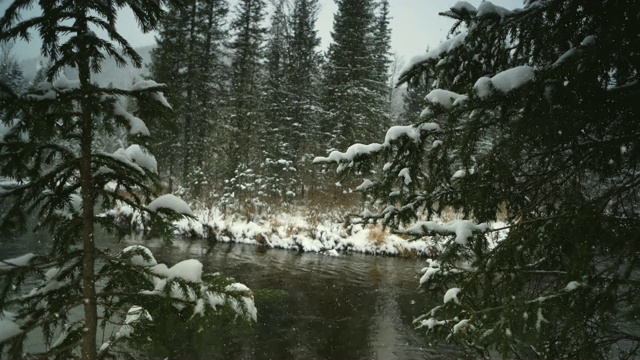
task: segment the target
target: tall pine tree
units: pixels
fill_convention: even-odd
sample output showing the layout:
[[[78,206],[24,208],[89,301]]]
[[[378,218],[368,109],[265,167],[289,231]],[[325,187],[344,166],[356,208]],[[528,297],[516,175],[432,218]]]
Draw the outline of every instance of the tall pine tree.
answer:
[[[330,148],[341,148],[355,142],[371,142],[389,123],[389,109],[384,103],[386,96],[386,76],[388,61],[383,60],[388,51],[388,14],[383,11],[380,16],[376,16],[377,3],[372,0],[338,0],[338,13],[334,17],[333,42],[329,47],[326,72],[324,103],[327,115],[321,126]],[[384,11],[389,6],[382,6]]]
[[[297,170],[297,176],[301,179],[296,194],[302,194],[304,190],[303,183],[314,186],[318,178],[307,166],[312,154],[318,154],[326,150],[320,144],[320,124],[323,114],[321,108],[321,57],[318,51],[320,43],[315,24],[317,19],[319,9],[317,0],[295,0],[293,6],[290,22],[291,35],[289,40],[290,58],[287,68],[288,100],[288,120],[287,134],[293,155],[294,166]]]
[[[228,5],[226,0],[189,0],[185,4],[171,3],[168,7],[169,15],[161,22],[158,40],[158,47],[152,52],[151,77],[169,86],[171,90],[167,95],[174,107],[174,117],[172,121],[177,122],[177,131],[168,131],[159,141],[156,148],[161,149],[159,159],[167,161],[166,174],[170,177],[177,176],[192,195],[199,195],[204,178],[215,179],[216,174],[215,160],[221,158],[220,138],[220,130],[226,120],[225,108],[228,100],[228,68],[225,63],[226,51],[224,45],[227,40],[228,32],[225,25]]]
[[[253,183],[253,178],[260,163],[259,149],[261,148],[261,137],[265,131],[270,131],[264,126],[264,98],[263,94],[264,80],[263,64],[264,58],[264,45],[266,29],[261,26],[265,16],[266,6],[264,0],[241,0],[235,9],[235,17],[231,23],[231,29],[233,33],[233,39],[230,45],[232,74],[231,79],[230,117],[228,125],[229,133],[225,146],[226,160],[224,165],[225,181],[227,181],[227,195],[232,196],[240,195],[235,192],[244,187],[244,183]]]

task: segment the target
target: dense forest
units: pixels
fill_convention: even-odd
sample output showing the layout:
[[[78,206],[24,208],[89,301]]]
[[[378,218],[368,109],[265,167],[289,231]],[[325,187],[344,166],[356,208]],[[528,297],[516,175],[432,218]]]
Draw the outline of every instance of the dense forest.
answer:
[[[52,1],[14,0],[0,18],[0,232],[7,239],[25,231],[49,233],[52,242],[46,251],[0,261],[0,356],[92,359],[151,356],[167,326],[196,337],[203,329],[251,325],[260,306],[249,287],[217,272],[208,274],[196,258],[165,266],[145,245],[129,245],[116,254],[96,243],[98,229],[121,241],[136,233],[172,241],[186,225],[193,234],[208,234],[211,241],[239,239],[269,247],[286,237],[294,244],[281,247],[335,256],[356,246],[344,240],[358,231],[369,234],[367,248],[374,254],[404,254],[395,244],[425,244],[418,255],[429,257],[418,278],[424,310],[412,323],[421,335],[481,358],[574,359],[636,358],[640,353],[638,313],[640,246],[640,109],[636,104],[640,94],[640,4],[631,0],[526,0],[520,8],[506,9],[485,0],[476,6],[462,0],[440,15],[452,20],[451,32],[440,44],[417,56],[397,75],[391,54],[390,4],[388,0],[338,0],[330,46],[322,52],[316,28],[319,0],[239,0],[233,8],[226,0],[68,0]],[[203,219],[217,209],[226,220],[241,212],[241,223],[263,224],[269,212],[295,211],[322,202],[328,206],[322,212],[344,235],[333,236],[314,219],[307,240],[290,227],[284,235],[275,230],[237,235]],[[94,82],[107,58],[122,66],[143,67],[143,59],[120,33],[115,21],[123,8],[131,9],[141,30],[159,33],[144,79],[134,79],[127,89]],[[33,80],[27,81],[13,53],[15,40],[29,40],[34,35],[42,40],[41,54],[47,59]],[[24,347],[26,339],[37,331],[46,345],[40,354]],[[392,110],[393,89],[406,86],[401,115]],[[27,20],[20,14],[38,4],[42,13]],[[98,328],[116,327],[109,339],[97,339]],[[189,350],[178,346],[166,357],[190,356]],[[345,201],[351,206],[349,214],[334,217]]]

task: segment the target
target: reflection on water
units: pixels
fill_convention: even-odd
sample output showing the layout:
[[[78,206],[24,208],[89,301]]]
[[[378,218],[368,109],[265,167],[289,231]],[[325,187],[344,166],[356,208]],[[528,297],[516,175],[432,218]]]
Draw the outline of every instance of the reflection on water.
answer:
[[[458,358],[459,354],[450,349],[429,347],[424,336],[413,329],[412,320],[424,310],[422,297],[416,290],[421,262],[413,260],[352,254],[334,257],[281,250],[266,250],[255,246],[232,244],[217,244],[209,248],[199,241],[193,242],[177,240],[169,246],[158,241],[129,240],[126,244],[110,244],[114,251],[132,243],[140,243],[150,247],[160,261],[172,264],[189,257],[198,259],[203,262],[207,271],[218,271],[246,284],[255,291],[271,289],[269,300],[261,302],[257,295],[258,321],[248,334],[236,333],[229,337],[228,351],[218,351],[214,354],[208,354],[207,358],[242,359],[447,359]],[[43,248],[43,238],[24,237],[19,241],[8,241],[0,245],[0,257],[5,258]]]
[[[234,358],[271,359],[448,359],[458,357],[451,349],[430,349],[424,336],[413,329],[412,320],[423,311],[421,295],[417,293],[418,271],[423,265],[414,260],[353,254],[334,257],[281,250],[266,250],[253,246],[233,244],[218,244],[206,250],[200,242],[176,241],[171,247],[147,242],[159,259],[174,263],[188,256],[200,259],[209,271],[218,271],[248,285],[253,289],[279,289],[283,294],[281,301],[260,303],[257,296],[259,313],[256,334],[247,347],[250,352]]]

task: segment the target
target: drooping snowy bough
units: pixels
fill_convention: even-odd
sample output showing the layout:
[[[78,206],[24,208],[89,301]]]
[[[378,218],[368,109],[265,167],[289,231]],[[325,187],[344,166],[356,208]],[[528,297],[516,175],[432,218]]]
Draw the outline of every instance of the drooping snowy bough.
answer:
[[[432,338],[458,343],[471,351],[498,351],[506,358],[633,358],[639,356],[638,321],[640,286],[637,275],[640,262],[637,231],[640,225],[640,108],[635,105],[640,94],[640,46],[636,24],[640,3],[607,1],[526,0],[522,8],[506,9],[485,1],[477,8],[463,0],[442,14],[457,21],[449,39],[427,53],[415,58],[400,76],[400,83],[418,87],[428,78],[422,121],[399,132],[393,128],[383,144],[356,145],[346,151],[315,159],[317,163],[337,164],[339,173],[368,175],[359,190],[389,204],[380,214],[366,216],[381,221],[399,233],[415,237],[431,237],[442,249],[424,270],[419,284],[425,293],[428,309],[415,323]],[[509,231],[505,238],[495,241],[488,223],[501,219]],[[436,221],[444,211],[455,211],[466,219],[442,225]],[[368,172],[375,160],[386,164],[376,173]],[[429,221],[415,222],[424,215]]]
[[[147,266],[152,257],[143,249],[131,249],[115,257],[97,241],[97,229],[102,228],[119,238],[132,232],[129,227],[117,227],[109,218],[95,214],[97,208],[110,209],[117,203],[124,203],[145,216],[150,236],[173,236],[172,220],[190,216],[191,210],[181,200],[167,195],[158,198],[159,183],[156,160],[148,151],[150,128],[126,106],[125,100],[135,100],[150,107],[171,108],[162,93],[164,86],[146,79],[126,89],[98,86],[94,78],[107,56],[120,65],[142,66],[142,59],[116,29],[117,18],[123,8],[129,7],[142,31],[153,31],[164,14],[165,1],[47,1],[23,0],[9,2],[0,18],[0,43],[19,39],[28,40],[36,34],[42,39],[41,53],[50,59],[46,80],[20,93],[0,83],[0,223],[1,241],[7,234],[14,237],[21,231],[46,231],[50,236],[50,245],[36,256],[28,255],[0,262],[0,357],[19,358],[98,358],[98,331],[113,325],[122,326],[109,344],[100,351],[100,357],[122,358],[124,352],[116,344],[140,336],[145,341],[136,345],[158,344],[160,331],[144,331],[170,317],[175,326],[195,334],[212,326],[221,309],[230,308],[233,315],[218,323],[224,325],[235,321],[238,313],[255,314],[249,290],[218,275],[201,275],[194,260],[178,264],[164,272],[161,267]],[[25,348],[25,340],[40,336],[43,347]],[[60,73],[70,68],[78,79],[69,79]],[[121,134],[118,142],[106,144],[116,134]],[[38,12],[29,11],[38,4]],[[177,347],[185,344],[162,344]],[[129,357],[132,347],[125,349]],[[105,30],[98,34],[91,29]]]

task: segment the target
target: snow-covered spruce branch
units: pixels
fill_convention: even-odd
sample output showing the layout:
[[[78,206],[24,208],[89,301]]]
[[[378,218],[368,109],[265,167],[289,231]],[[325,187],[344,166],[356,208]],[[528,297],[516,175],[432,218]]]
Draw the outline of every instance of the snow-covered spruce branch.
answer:
[[[387,132],[384,143],[372,143],[367,145],[361,144],[355,144],[350,146],[346,152],[334,151],[330,153],[328,157],[316,157],[313,161],[314,164],[334,163],[339,164],[350,163],[356,160],[364,159],[375,155],[392,146],[392,143],[401,138],[406,138],[415,141],[421,141],[423,136],[422,133],[431,133],[440,131],[440,126],[435,123],[424,123],[417,126],[395,126],[390,128]]]
[[[37,319],[33,319],[29,318],[24,324],[20,325],[20,333],[17,334],[11,337],[1,339],[0,344],[5,344],[9,342],[16,336],[30,333],[32,331],[42,327],[43,324],[51,323],[60,320],[60,314],[65,314],[75,308],[83,305],[84,301],[80,299],[75,302],[72,302],[59,309],[57,311],[44,316],[38,317]]]
[[[406,235],[412,235],[418,237],[428,236],[429,234],[452,235],[452,234],[456,236],[454,241],[461,245],[465,245],[468,243],[467,239],[472,236],[473,232],[485,232],[489,229],[489,225],[485,223],[476,224],[468,220],[455,220],[444,224],[441,224],[435,221],[419,221],[409,228],[402,230],[394,230],[395,233]]]

